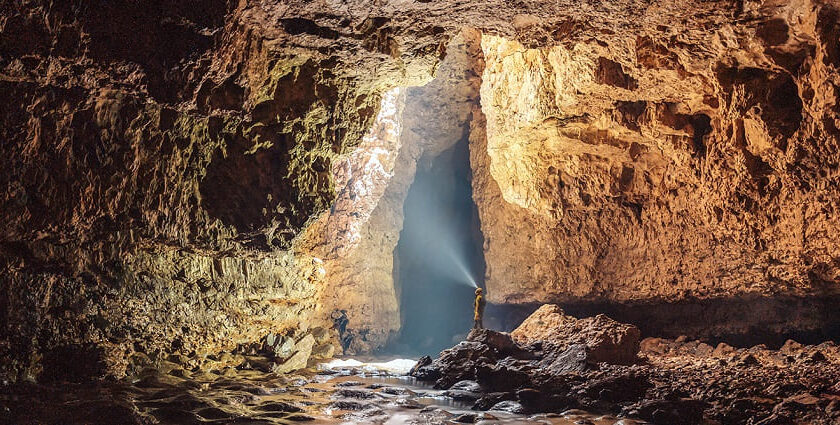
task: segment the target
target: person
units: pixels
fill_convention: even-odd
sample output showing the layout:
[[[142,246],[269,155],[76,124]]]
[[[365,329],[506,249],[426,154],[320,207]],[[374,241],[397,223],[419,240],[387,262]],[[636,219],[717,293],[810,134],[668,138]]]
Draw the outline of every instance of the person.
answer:
[[[483,316],[486,302],[484,298],[482,288],[478,288],[475,290],[474,311],[474,329],[483,329]]]
[[[334,328],[338,331],[339,337],[339,341],[341,345],[343,354],[346,354],[347,349],[352,342],[353,338],[352,334],[346,331],[349,321],[346,310],[336,310],[331,315],[334,322]]]

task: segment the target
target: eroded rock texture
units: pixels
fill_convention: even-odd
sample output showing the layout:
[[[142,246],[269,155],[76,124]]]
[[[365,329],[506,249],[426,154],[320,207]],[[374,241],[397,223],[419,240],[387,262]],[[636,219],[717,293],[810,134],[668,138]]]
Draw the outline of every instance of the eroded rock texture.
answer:
[[[629,1],[301,2],[198,0],[186,2],[66,1],[27,0],[0,4],[0,170],[0,274],[0,374],[16,379],[34,376],[55,358],[91,358],[85,370],[121,376],[136,352],[160,358],[173,354],[194,358],[260,343],[268,334],[325,344],[330,311],[346,307],[359,352],[381,346],[399,327],[392,255],[402,218],[402,203],[416,167],[469,134],[476,199],[484,232],[488,299],[497,303],[665,300],[783,294],[811,297],[836,292],[840,257],[837,234],[839,36],[837,5],[818,1],[666,1],[649,4]],[[378,132],[383,93],[428,82],[432,83],[395,94],[404,117],[399,138],[365,140]],[[353,179],[369,164],[376,184],[356,187]]]
[[[432,31],[421,28],[398,41],[390,37],[390,18],[347,17],[332,23],[346,31],[323,30],[289,5],[208,0],[191,2],[4,2],[0,22],[0,95],[5,105],[2,115],[2,216],[0,297],[2,374],[14,379],[39,374],[41,357],[55,350],[87,352],[82,349],[91,343],[111,373],[120,376],[132,352],[199,356],[255,342],[270,332],[305,335],[315,308],[318,265],[308,254],[291,252],[291,242],[309,220],[329,206],[334,199],[333,161],[354,149],[371,126],[385,89],[427,81],[438,58],[439,41]]]
[[[488,299],[501,303],[595,300],[640,301],[787,294],[823,295],[837,292],[840,275],[840,246],[835,241],[838,228],[838,141],[837,16],[834,6],[817,2],[743,2],[731,20],[726,13],[698,14],[655,26],[644,20],[639,31],[618,30],[579,41],[557,36],[548,47],[537,38],[518,41],[486,34],[481,40],[486,65],[480,94],[483,117],[473,123],[473,165],[476,176],[475,193],[486,243]],[[572,22],[554,31],[571,31],[583,22]]]

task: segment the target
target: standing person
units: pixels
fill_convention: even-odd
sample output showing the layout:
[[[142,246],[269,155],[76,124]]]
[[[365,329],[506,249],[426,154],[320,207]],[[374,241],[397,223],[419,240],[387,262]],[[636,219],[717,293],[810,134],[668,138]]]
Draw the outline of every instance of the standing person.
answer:
[[[346,351],[353,339],[352,335],[348,332],[346,330],[349,321],[346,310],[336,310],[331,315],[334,322],[334,327],[337,331],[339,336],[339,341],[341,345],[343,354],[346,354]]]
[[[483,329],[483,316],[486,302],[483,296],[483,292],[482,288],[478,288],[475,290],[474,311],[474,325],[473,329]]]

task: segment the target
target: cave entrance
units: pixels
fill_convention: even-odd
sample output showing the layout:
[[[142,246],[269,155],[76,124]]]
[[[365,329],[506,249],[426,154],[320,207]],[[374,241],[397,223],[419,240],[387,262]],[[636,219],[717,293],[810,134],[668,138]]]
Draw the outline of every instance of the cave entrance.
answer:
[[[404,205],[404,223],[395,254],[394,278],[400,301],[402,329],[394,350],[406,354],[434,354],[465,337],[473,323],[472,307],[475,287],[469,280],[482,287],[485,268],[482,248],[483,244],[477,209],[472,197],[471,176],[468,139],[465,135],[458,143],[432,160],[419,162],[414,182],[409,189]]]

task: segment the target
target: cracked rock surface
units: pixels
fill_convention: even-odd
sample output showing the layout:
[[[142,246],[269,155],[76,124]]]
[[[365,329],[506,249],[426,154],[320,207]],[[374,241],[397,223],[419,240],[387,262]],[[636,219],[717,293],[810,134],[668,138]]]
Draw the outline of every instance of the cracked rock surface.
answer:
[[[25,0],[0,4],[0,294],[0,376],[13,381],[36,378],[64,365],[79,363],[78,378],[125,375],[139,356],[158,362],[174,358],[196,363],[221,352],[249,352],[275,334],[296,342],[315,339],[311,352],[328,353],[335,340],[328,314],[346,308],[358,353],[382,347],[400,328],[392,258],[402,220],[402,203],[418,162],[431,160],[462,137],[469,137],[474,194],[484,238],[487,298],[491,303],[513,305],[553,302],[675,303],[687,300],[795,296],[807,302],[837,294],[840,269],[838,234],[840,31],[838,5],[822,0],[630,1],[254,1],[199,0],[175,2]],[[775,321],[782,330],[823,328],[830,315],[810,312]],[[404,118],[387,125],[377,119],[392,93]],[[389,125],[402,128],[399,139],[364,139]],[[372,185],[353,186],[352,175],[377,176]],[[721,334],[741,326],[729,317],[715,328]],[[353,167],[381,164],[366,175]]]

